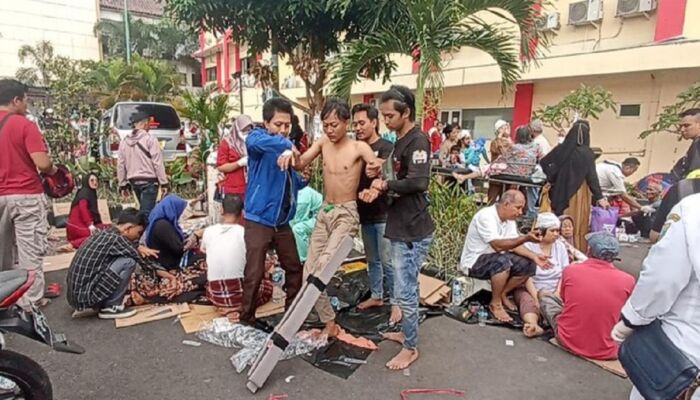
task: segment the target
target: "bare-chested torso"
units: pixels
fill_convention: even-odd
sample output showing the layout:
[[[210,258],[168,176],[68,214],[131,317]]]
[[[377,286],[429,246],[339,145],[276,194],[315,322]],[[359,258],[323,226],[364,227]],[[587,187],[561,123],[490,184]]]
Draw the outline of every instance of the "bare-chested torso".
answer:
[[[346,202],[357,200],[357,190],[359,183],[361,173],[364,173],[363,169],[364,165],[358,145],[360,143],[347,139],[335,144],[328,140],[322,145],[324,188],[324,198],[326,202],[333,204],[340,204]]]

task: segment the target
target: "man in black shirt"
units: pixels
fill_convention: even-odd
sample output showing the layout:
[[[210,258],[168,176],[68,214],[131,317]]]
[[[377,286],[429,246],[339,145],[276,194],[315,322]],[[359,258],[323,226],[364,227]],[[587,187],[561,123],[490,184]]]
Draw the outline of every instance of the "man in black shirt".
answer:
[[[370,190],[363,193],[361,198],[370,201],[381,193],[388,193],[392,200],[388,210],[385,236],[392,242],[392,259],[395,269],[395,293],[402,312],[402,333],[386,333],[385,338],[402,343],[404,348],[386,365],[390,369],[396,370],[408,368],[418,357],[417,345],[418,327],[418,278],[421,266],[426,258],[432,241],[435,228],[428,209],[429,204],[427,191],[430,179],[430,165],[429,160],[431,151],[429,139],[415,124],[415,97],[409,89],[403,86],[394,85],[382,95],[380,108],[388,129],[396,132],[397,138],[392,160],[395,179],[384,177],[373,181]]]
[[[383,306],[383,299],[384,277],[386,277],[391,307],[390,323],[398,323],[401,319],[401,310],[393,293],[394,277],[394,271],[391,259],[391,242],[384,237],[386,225],[388,205],[386,195],[382,195],[372,202],[367,203],[360,200],[357,204],[368,269],[371,292],[371,298],[359,304],[358,309],[362,310],[370,308]],[[392,154],[394,147],[392,143],[380,137],[378,129],[378,110],[373,106],[366,104],[357,104],[352,108],[353,126],[358,140],[366,142],[380,159],[387,160]],[[358,193],[370,188],[373,179],[367,176],[363,168],[358,188]]]
[[[671,174],[676,181],[686,178],[688,174],[697,169],[700,169],[700,108],[693,108],[685,111],[679,115],[681,122],[679,125],[679,130],[683,139],[688,140],[692,142],[685,156],[678,161],[671,170]]]

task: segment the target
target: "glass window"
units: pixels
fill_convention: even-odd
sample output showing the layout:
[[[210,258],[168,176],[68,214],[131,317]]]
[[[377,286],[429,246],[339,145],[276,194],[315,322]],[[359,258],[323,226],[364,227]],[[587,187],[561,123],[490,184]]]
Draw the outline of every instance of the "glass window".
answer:
[[[207,82],[217,82],[217,72],[216,67],[206,68],[207,78]]]
[[[122,104],[114,108],[115,118],[114,118],[116,128],[121,130],[133,128],[131,119],[136,112],[144,112],[150,116],[150,125],[151,129],[180,129],[180,120],[174,108],[166,105],[152,104]]]
[[[494,135],[494,125],[497,120],[502,119],[511,123],[513,118],[513,108],[489,108],[487,109],[466,109],[462,110],[462,118],[461,125],[462,129],[466,129],[470,130],[472,138],[477,138],[481,137],[491,140]]]
[[[621,106],[620,104],[619,116],[622,117],[639,117],[641,112],[641,105],[639,104],[622,104]]]

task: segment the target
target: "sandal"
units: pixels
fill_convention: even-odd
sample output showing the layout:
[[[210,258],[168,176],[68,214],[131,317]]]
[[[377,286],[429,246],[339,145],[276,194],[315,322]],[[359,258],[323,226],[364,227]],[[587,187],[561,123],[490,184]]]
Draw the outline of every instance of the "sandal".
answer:
[[[44,294],[44,298],[51,299],[59,297],[61,293],[61,287],[59,283],[53,283],[48,285]]]

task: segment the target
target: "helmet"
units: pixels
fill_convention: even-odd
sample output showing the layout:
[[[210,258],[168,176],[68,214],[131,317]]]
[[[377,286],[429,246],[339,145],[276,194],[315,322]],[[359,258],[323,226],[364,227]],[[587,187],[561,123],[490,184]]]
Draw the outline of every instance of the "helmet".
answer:
[[[49,197],[58,199],[71,194],[75,187],[73,177],[69,170],[63,165],[56,165],[57,171],[54,175],[41,174],[44,190]]]

